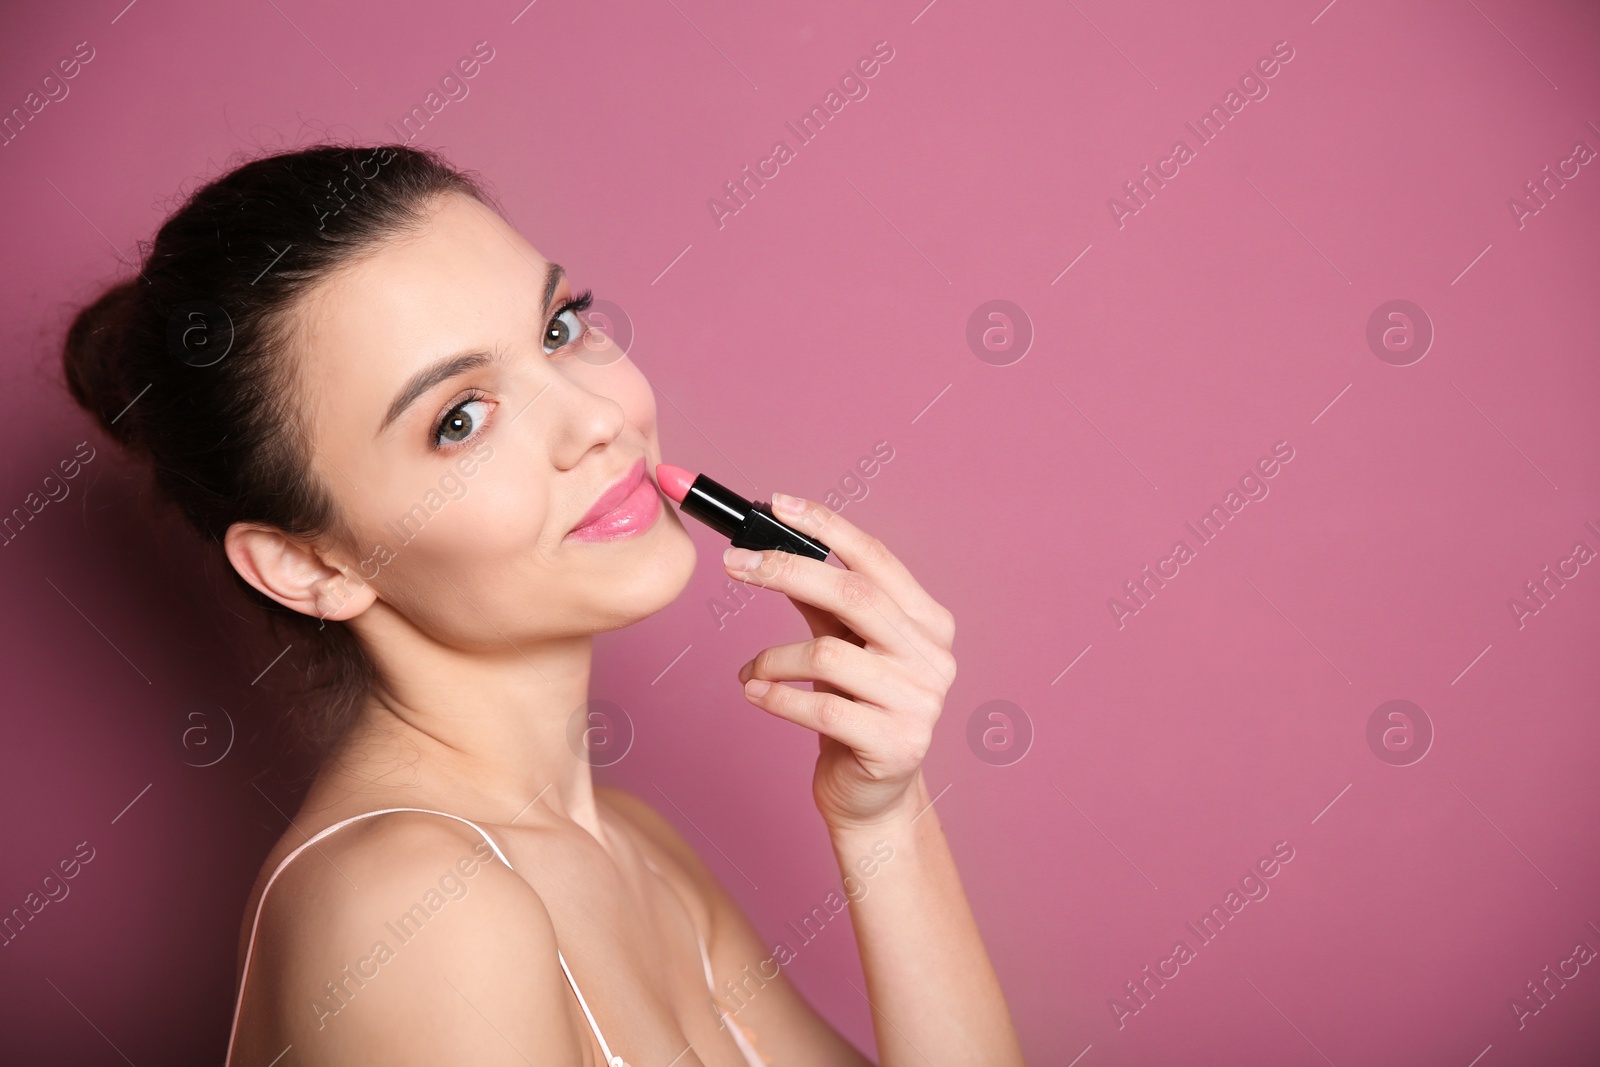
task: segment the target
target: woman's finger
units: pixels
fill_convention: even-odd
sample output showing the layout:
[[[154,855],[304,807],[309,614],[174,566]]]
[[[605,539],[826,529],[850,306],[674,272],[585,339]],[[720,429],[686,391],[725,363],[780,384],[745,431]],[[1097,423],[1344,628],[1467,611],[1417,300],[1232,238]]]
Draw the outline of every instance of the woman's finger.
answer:
[[[742,683],[754,678],[770,681],[807,681],[828,683],[849,697],[890,714],[912,712],[936,717],[940,700],[927,689],[919,686],[893,661],[840,638],[825,635],[811,640],[767,648],[741,668],[738,675]]]
[[[744,687],[745,698],[760,708],[841,743],[859,755],[880,753],[892,748],[894,733],[893,720],[877,711],[837,693],[805,690],[778,682],[768,682],[763,679],[751,679]]]
[[[777,549],[752,554],[746,569],[738,566],[739,553],[750,551],[734,548],[725,553],[725,567],[731,576],[778,591],[834,614],[845,626],[869,642],[891,652],[913,655],[917,642],[930,640],[888,593],[866,575]]]
[[[864,645],[865,639],[853,632],[830,612],[793,598],[788,598],[807,624],[814,636],[831,635],[858,645]]]
[[[814,501],[774,492],[772,499],[774,514],[783,522],[812,536],[826,544],[848,569],[868,576],[891,596],[909,616],[928,629],[928,633],[948,648],[954,628],[952,614],[928,594],[905,566],[881,540],[865,532],[834,511]],[[791,501],[798,502],[798,510],[786,506]]]

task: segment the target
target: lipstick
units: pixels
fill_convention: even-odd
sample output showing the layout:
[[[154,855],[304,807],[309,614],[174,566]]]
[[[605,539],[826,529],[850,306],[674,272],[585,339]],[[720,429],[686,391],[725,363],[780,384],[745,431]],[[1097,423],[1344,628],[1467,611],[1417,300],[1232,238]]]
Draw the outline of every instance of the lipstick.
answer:
[[[681,510],[728,537],[733,546],[759,551],[774,549],[825,561],[831,550],[825,545],[775,518],[769,501],[749,501],[703,474],[697,474],[679,467],[663,463],[656,466],[656,480],[663,492],[680,505]]]

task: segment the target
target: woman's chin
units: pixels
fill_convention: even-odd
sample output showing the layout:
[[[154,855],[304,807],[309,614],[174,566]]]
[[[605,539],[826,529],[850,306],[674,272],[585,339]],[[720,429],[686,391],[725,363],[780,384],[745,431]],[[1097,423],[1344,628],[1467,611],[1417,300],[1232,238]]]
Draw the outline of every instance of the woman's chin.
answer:
[[[644,619],[667,607],[681,595],[692,579],[697,563],[697,552],[693,541],[674,513],[669,513],[650,529],[624,542],[610,542],[613,548],[628,543],[639,550],[637,554],[630,552],[614,556],[607,571],[614,577],[628,576],[619,619],[610,629],[616,629]]]

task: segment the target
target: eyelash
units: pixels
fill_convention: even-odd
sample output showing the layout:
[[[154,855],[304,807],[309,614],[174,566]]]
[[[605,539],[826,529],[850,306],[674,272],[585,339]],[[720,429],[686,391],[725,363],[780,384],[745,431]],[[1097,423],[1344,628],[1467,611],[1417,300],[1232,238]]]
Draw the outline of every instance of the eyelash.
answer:
[[[592,289],[585,289],[573,299],[558,307],[552,316],[551,322],[553,322],[568,311],[576,311],[580,312],[588,310],[593,302],[593,296]],[[583,332],[579,334],[580,338],[588,333],[588,327],[586,323]],[[574,338],[566,343],[570,344],[579,338]],[[541,335],[541,347],[544,339]],[[546,323],[547,329],[550,323]]]
[[[481,425],[474,428],[473,435],[461,440],[445,443],[440,440],[447,424],[460,409],[471,403],[488,399],[488,394],[473,388],[464,396],[452,404],[441,416],[435,424],[432,439],[432,446],[435,451],[447,452],[468,446],[482,431]],[[563,315],[571,311],[581,312],[587,310],[593,303],[592,289],[586,289],[573,299],[566,302],[556,309],[546,324],[546,330]],[[564,348],[587,335],[588,329],[586,324],[584,331],[568,341]],[[542,347],[545,339],[542,333],[540,341]]]

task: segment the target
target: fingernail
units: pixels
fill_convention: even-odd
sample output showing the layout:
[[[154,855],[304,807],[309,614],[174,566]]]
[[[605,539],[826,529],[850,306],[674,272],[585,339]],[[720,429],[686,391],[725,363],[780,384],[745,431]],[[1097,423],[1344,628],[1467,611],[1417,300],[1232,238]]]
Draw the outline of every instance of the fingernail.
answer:
[[[743,548],[731,547],[724,552],[725,566],[737,571],[750,571],[755,569],[761,560],[761,553]]]
[[[772,503],[775,510],[791,516],[797,516],[803,513],[805,505],[803,499],[776,492],[772,494]]]
[[[772,682],[762,679],[752,679],[745,683],[745,691],[750,697],[758,698],[764,695],[771,687]]]

